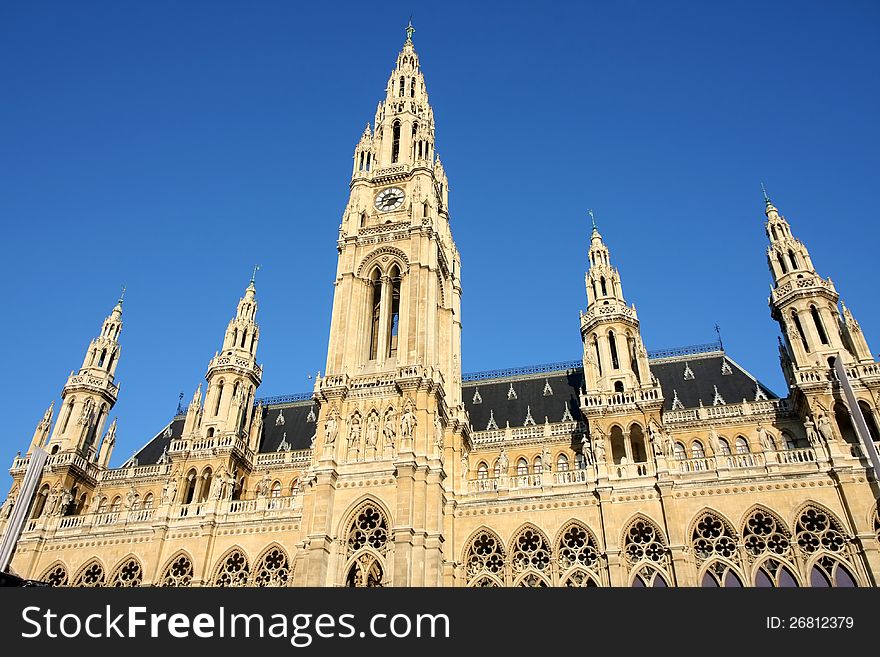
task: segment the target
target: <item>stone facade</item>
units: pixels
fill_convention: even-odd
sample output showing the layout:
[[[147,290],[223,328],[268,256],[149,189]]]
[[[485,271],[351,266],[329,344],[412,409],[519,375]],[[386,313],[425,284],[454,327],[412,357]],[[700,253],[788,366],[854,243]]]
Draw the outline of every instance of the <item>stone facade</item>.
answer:
[[[13,483],[0,517],[6,524],[34,449],[50,453],[10,568],[21,576],[67,586],[543,586],[875,586],[880,575],[880,526],[869,446],[878,442],[880,366],[872,357],[859,325],[830,282],[816,273],[807,250],[769,199],[765,199],[768,260],[775,284],[768,304],[783,333],[778,347],[790,394],[779,399],[736,363],[718,344],[650,354],[645,348],[635,307],[626,302],[619,272],[595,223],[590,238],[581,360],[514,370],[461,375],[461,263],[447,217],[448,180],[434,149],[434,118],[409,29],[373,124],[366,127],[355,149],[350,195],[337,240],[338,261],[326,369],[309,395],[259,400],[257,292],[252,278],[207,372],[205,393],[200,386],[187,407],[120,468],[108,468],[117,424],[103,428],[120,391],[116,380],[123,305],[121,298],[64,388],[58,418],[50,405],[25,454],[11,464]],[[859,405],[849,409],[833,367],[840,358]]]

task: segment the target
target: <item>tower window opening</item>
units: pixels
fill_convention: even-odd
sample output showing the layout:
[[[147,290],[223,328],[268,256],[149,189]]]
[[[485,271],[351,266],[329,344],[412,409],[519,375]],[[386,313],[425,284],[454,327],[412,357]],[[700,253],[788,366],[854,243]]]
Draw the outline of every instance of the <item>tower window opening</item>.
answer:
[[[378,355],[379,332],[382,290],[382,286],[378,268],[376,268],[371,276],[371,296],[370,307],[371,311],[370,322],[370,335],[369,360],[375,360]]]
[[[65,432],[68,426],[74,407],[75,399],[71,399],[67,406],[66,413],[61,429],[61,433]]]
[[[772,238],[774,241],[778,239],[776,231],[775,226],[771,226],[771,230]]]
[[[398,95],[401,97],[405,97],[405,79],[402,75],[399,79],[399,91]]]
[[[592,344],[595,355],[598,372],[601,377],[602,374],[602,369],[601,354],[597,338],[595,335],[593,335]]]
[[[255,351],[256,335],[254,332],[251,336],[250,348],[249,349],[250,353],[253,355]]]
[[[430,208],[429,204],[426,200],[423,205],[423,216],[428,218],[429,214],[429,208]]]
[[[605,277],[603,275],[600,280],[601,289],[602,293],[602,296],[607,296],[607,290]]]
[[[615,392],[619,393],[623,393],[624,391],[624,385],[622,381],[616,381],[614,384],[614,388]]]
[[[793,250],[790,249],[788,252],[789,259],[792,267],[792,269],[798,269],[799,267],[796,255]]]
[[[880,442],[880,430],[878,427],[874,413],[866,401],[859,400],[858,404],[867,425],[872,441],[876,442]]]
[[[359,157],[358,171],[363,171],[365,166],[365,156],[364,152],[360,152]]]
[[[597,292],[596,282],[594,279],[592,282],[592,285],[594,297],[598,298],[598,296],[599,296]]]
[[[416,94],[416,88],[417,82],[416,78],[412,78],[411,80],[410,93],[410,98],[414,98]]]
[[[219,414],[224,386],[224,382],[222,380],[218,382],[218,387],[215,404],[214,413],[215,416]]]
[[[613,369],[619,369],[619,362],[616,344],[615,336],[613,331],[608,331],[608,338],[611,356],[612,366]]]
[[[401,125],[399,121],[394,121],[392,128],[392,140],[391,163],[397,163],[399,159],[400,143]]]
[[[107,351],[106,349],[102,349],[99,359],[98,363],[98,367],[99,367],[103,366],[106,356]]]
[[[826,345],[829,344],[828,338],[823,326],[818,310],[815,306],[811,305],[810,310],[812,318],[819,336],[821,343]]]
[[[400,297],[400,272],[395,266],[391,271],[391,303],[389,325],[389,341],[388,356],[392,357],[396,356],[398,348],[399,315]]]
[[[808,354],[810,351],[804,330],[797,314],[795,311],[792,311],[792,319],[799,334],[803,347]]]
[[[365,211],[362,211],[360,217],[360,226],[362,229],[365,225],[367,216]]]
[[[372,160],[371,153],[367,153],[366,158],[366,170],[369,171],[371,167],[371,162]]]
[[[784,259],[781,253],[777,253],[777,260],[780,266],[782,273],[783,274],[787,273],[788,269]]]

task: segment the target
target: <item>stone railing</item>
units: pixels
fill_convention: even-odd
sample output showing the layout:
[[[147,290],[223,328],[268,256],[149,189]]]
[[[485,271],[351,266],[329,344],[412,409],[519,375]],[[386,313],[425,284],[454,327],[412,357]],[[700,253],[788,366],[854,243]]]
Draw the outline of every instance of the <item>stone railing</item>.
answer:
[[[775,302],[797,291],[813,287],[821,287],[832,292],[836,291],[831,280],[825,280],[818,276],[805,276],[805,277],[792,280],[772,290],[771,297]]]
[[[730,469],[738,469],[760,467],[764,467],[766,461],[763,453],[750,453],[735,453],[724,455],[720,455],[716,456],[716,461]]]
[[[816,454],[812,448],[799,448],[797,449],[780,450],[776,452],[779,463],[785,463],[789,464],[798,463],[814,463],[816,460]]]
[[[554,484],[559,485],[575,484],[586,483],[588,480],[588,474],[586,469],[578,469],[576,470],[570,470],[553,472],[553,480]]]
[[[472,435],[472,441],[475,446],[486,446],[507,441],[533,441],[537,439],[564,436],[572,436],[586,430],[586,424],[578,421],[568,421],[570,422],[544,423],[522,427],[475,431]]]
[[[635,309],[622,302],[617,302],[606,305],[595,305],[586,312],[581,315],[581,327],[585,327],[592,322],[600,318],[605,318],[614,315],[619,315],[623,317],[634,321],[638,319]]]
[[[306,449],[304,450],[298,450],[261,453],[256,455],[254,462],[255,468],[281,465],[285,465],[298,466],[304,469],[310,465],[312,456],[312,449]]]
[[[661,392],[659,388],[652,388],[648,389],[640,389],[627,392],[623,392],[592,394],[581,394],[581,405],[587,409],[594,408],[605,408],[617,406],[630,406],[650,402],[658,402],[662,400]]]
[[[716,462],[714,457],[704,457],[700,458],[694,458],[682,459],[677,461],[679,471],[683,473],[689,473],[707,471],[714,471],[716,468]]]
[[[98,479],[103,483],[132,479],[160,477],[168,474],[171,469],[171,463],[167,464],[155,464],[142,466],[122,468],[101,471],[100,475]]]
[[[688,424],[701,421],[753,416],[782,415],[791,412],[791,405],[788,399],[774,399],[772,400],[751,401],[729,404],[720,404],[716,406],[705,406],[694,408],[673,410],[664,412],[663,417],[664,423],[669,426]]]
[[[623,479],[637,477],[643,477],[653,473],[647,462],[635,462],[631,463],[608,464],[609,473],[612,478]]]

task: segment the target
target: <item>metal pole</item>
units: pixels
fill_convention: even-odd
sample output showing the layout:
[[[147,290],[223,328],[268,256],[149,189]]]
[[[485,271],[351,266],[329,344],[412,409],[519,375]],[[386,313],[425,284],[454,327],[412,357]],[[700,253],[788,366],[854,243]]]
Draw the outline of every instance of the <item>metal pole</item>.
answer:
[[[844,394],[857,433],[862,441],[864,450],[872,462],[875,480],[880,482],[880,457],[870,435],[869,429],[859,406],[843,363],[843,359],[839,355],[835,358],[834,369]]]
[[[43,467],[49,454],[40,448],[34,448],[29,461],[12,515],[5,529],[0,545],[0,572],[7,572],[16,545],[19,539],[37,487],[41,479]]]

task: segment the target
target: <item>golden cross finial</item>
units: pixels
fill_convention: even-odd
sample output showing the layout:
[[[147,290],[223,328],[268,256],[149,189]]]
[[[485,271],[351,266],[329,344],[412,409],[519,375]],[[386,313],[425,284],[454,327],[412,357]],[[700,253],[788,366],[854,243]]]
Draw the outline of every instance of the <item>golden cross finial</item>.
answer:
[[[416,31],[412,24],[412,16],[410,16],[408,24],[406,28],[407,42],[412,42],[412,34]]]

